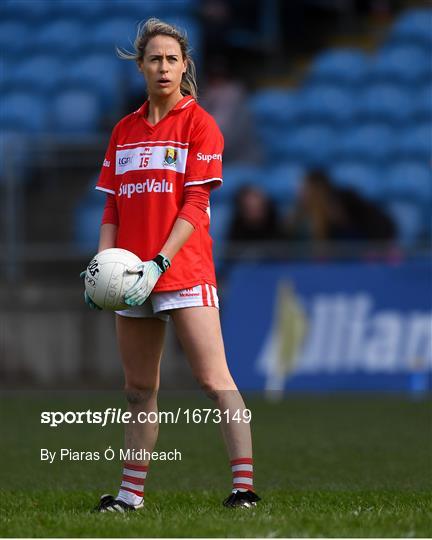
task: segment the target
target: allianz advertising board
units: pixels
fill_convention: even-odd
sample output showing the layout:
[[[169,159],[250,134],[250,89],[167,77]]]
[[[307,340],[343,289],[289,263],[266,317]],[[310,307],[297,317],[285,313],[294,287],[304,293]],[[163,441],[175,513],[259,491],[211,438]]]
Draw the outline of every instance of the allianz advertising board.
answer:
[[[425,392],[430,389],[432,358],[432,269],[430,261],[421,261],[392,264],[370,264],[350,263],[328,264],[241,264],[234,267],[228,280],[222,315],[224,335],[230,369],[239,387],[244,390],[263,390],[279,392],[289,389],[298,390],[408,390]]]

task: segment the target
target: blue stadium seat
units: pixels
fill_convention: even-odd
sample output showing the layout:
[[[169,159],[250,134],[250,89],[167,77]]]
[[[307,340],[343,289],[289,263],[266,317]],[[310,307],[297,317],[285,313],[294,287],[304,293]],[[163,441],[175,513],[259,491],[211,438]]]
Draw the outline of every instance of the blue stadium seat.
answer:
[[[112,17],[104,19],[94,25],[89,34],[84,41],[85,45],[91,46],[93,51],[105,52],[114,55],[116,47],[123,48],[133,52],[133,44],[136,36],[138,19],[131,17],[124,17]]]
[[[76,53],[82,46],[82,39],[88,32],[87,27],[83,25],[79,19],[63,18],[51,20],[40,26],[31,41],[32,46],[32,50],[45,53],[64,54]]]
[[[264,124],[279,127],[283,127],[288,123],[292,121],[297,117],[299,110],[299,106],[298,93],[291,91],[273,88],[271,89],[261,90],[255,93],[249,100],[249,107],[257,123],[257,129]]]
[[[89,1],[81,0],[56,0],[53,7],[54,10],[57,15],[73,17],[77,17],[83,20],[87,19],[94,20],[105,16],[107,9],[107,4],[106,0],[93,0]]]
[[[371,199],[380,199],[383,193],[384,189],[385,178],[381,169],[373,166],[369,166],[365,165],[361,162],[345,162],[333,166],[330,170],[330,175],[336,184],[348,188],[352,188],[361,194]]]
[[[373,61],[369,75],[372,80],[379,81],[388,81],[399,82],[407,84],[416,84],[421,82],[430,76],[430,56],[423,48],[413,45],[399,45],[401,46],[387,47],[380,51]]]
[[[335,131],[326,124],[312,124],[300,127],[291,133],[287,133],[285,136],[281,134],[280,138],[276,140],[271,150],[269,157],[273,164],[282,164],[286,162],[314,167],[318,166],[322,167],[330,164],[332,160],[335,144]]]
[[[74,218],[74,238],[77,249],[84,253],[91,253],[96,252],[99,238],[99,230],[105,202],[106,198],[100,193],[100,202],[91,204],[84,202],[82,203],[76,208]]]
[[[357,85],[362,83],[369,69],[369,61],[367,56],[357,49],[344,48],[332,49],[325,51],[317,56],[312,65],[307,80],[325,82],[332,84],[338,84]]]
[[[388,83],[377,83],[369,86],[357,96],[356,103],[356,115],[363,121],[367,120],[388,122],[394,124],[409,121],[413,114],[413,109],[414,97],[413,92]]]
[[[426,122],[422,123],[416,123],[403,130],[400,134],[397,141],[396,146],[397,155],[402,159],[416,159],[421,160],[425,163],[431,163],[432,155],[432,122]]]
[[[28,47],[27,40],[29,39],[30,27],[25,22],[20,19],[5,19],[0,22],[0,50],[2,51],[2,55],[18,55],[25,52],[28,53]]]
[[[101,112],[100,102],[96,96],[91,92],[81,88],[62,90],[53,98],[51,106],[52,112],[52,128],[59,133],[81,134],[94,132],[97,130]]]
[[[406,161],[404,162],[399,162],[389,168],[387,172],[386,191],[388,197],[393,199],[412,200],[422,204],[426,204],[432,200],[432,171],[430,165],[421,163],[416,161]]]
[[[267,180],[262,183],[262,187],[278,204],[282,203],[283,204],[293,201],[297,196],[305,173],[305,169],[298,165],[293,165],[287,164],[274,167],[269,169],[267,174],[262,178]]]
[[[221,187],[214,190],[211,195],[211,200],[217,203],[231,199],[239,187],[246,184],[260,185],[263,181],[262,177],[262,173],[259,168],[248,165],[234,165],[225,165],[223,168],[223,184]]]
[[[24,91],[8,92],[2,96],[2,113],[0,117],[0,122],[4,129],[21,131],[26,132],[41,132],[47,130],[49,117],[48,104],[44,96],[30,90]]]
[[[11,69],[10,69],[13,65],[13,63],[9,62],[5,55],[0,55],[0,92],[5,92],[7,86],[8,86],[11,75]]]
[[[387,125],[380,123],[367,123],[363,125],[356,126],[342,134],[338,141],[335,153],[338,159],[347,160],[363,160],[367,163],[373,163],[384,162],[389,159],[394,151],[394,144],[395,138],[392,129]]]
[[[164,18],[167,14],[167,10],[164,9],[165,2],[156,2],[152,0],[111,0],[109,12],[105,14],[105,17],[109,16],[112,17],[114,16],[122,18],[126,17],[132,19],[137,23],[146,20],[151,17],[158,17],[164,20]]]
[[[160,17],[164,20],[170,15],[183,15],[192,14],[199,6],[200,0],[162,0],[145,0],[145,3],[141,0],[111,0],[111,8],[119,10],[124,13],[135,15],[143,19],[152,16]]]
[[[386,205],[386,210],[395,223],[397,228],[397,235],[399,241],[403,247],[411,247],[415,245],[423,231],[423,224],[422,211],[418,204],[399,200],[391,201]]]
[[[414,9],[405,12],[400,16],[393,26],[390,36],[390,41],[393,43],[417,43],[421,45],[432,46],[432,9]]]
[[[69,65],[62,80],[64,86],[73,85],[86,86],[96,92],[103,100],[103,104],[108,107],[114,107],[118,106],[121,99],[122,83],[122,79],[121,75],[122,69],[122,61],[115,57],[114,53],[110,54],[94,53],[85,55]]]
[[[136,63],[131,61],[123,61],[122,71],[123,71],[125,79],[124,80],[127,86],[127,94],[135,96],[142,95],[142,102],[144,102],[146,94],[146,82],[142,73],[138,69]]]
[[[231,220],[232,214],[232,206],[231,202],[220,202],[215,204],[211,203],[210,210],[210,231],[212,238],[215,242],[223,242],[226,238]]]
[[[258,140],[261,159],[266,162],[271,163],[275,155],[278,155],[278,149],[280,145],[280,140],[287,137],[288,127],[279,128],[269,125],[262,125],[256,128]]]
[[[416,118],[420,121],[428,121],[432,122],[432,83],[428,82],[420,86],[413,100],[413,113]]]
[[[49,92],[54,90],[57,86],[60,80],[62,71],[64,66],[60,59],[53,55],[45,54],[41,54],[33,56],[27,55],[23,61],[15,65],[7,82],[15,88],[30,88],[44,92]]]
[[[29,20],[29,22],[41,21],[45,21],[50,18],[51,14],[53,13],[53,9],[55,2],[48,0],[2,0],[2,10],[5,17],[15,17],[23,20]]]
[[[292,129],[292,124],[295,123],[300,112],[298,95],[296,92],[278,89],[270,89],[257,92],[250,98],[248,104],[255,122],[255,128],[259,138],[264,147],[271,155],[274,142],[279,138],[281,133],[285,133],[288,129]]]
[[[309,87],[300,93],[298,100],[299,104],[299,116],[303,122],[305,120],[311,121],[316,123],[321,122],[335,123],[348,122],[352,119],[354,111],[353,92],[337,86],[325,84],[318,84]]]
[[[98,205],[102,204],[100,200],[105,201],[104,192],[95,189],[99,178],[99,172],[93,176],[90,180],[86,191],[84,196],[81,200],[81,205]]]
[[[23,130],[12,125],[8,126],[1,122],[0,127],[1,131],[0,140],[0,184],[9,180],[8,175],[12,173],[14,182],[25,182],[30,176],[25,174],[28,164],[28,157],[31,147],[33,137]]]

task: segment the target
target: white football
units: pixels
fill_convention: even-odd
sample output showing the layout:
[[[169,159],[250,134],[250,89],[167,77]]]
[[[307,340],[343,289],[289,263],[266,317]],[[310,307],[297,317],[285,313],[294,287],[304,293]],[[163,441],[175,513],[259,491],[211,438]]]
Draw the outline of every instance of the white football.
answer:
[[[131,308],[124,301],[124,295],[127,290],[134,285],[139,278],[139,274],[129,274],[126,270],[133,267],[142,262],[140,258],[133,253],[127,250],[118,248],[110,248],[97,253],[90,262],[86,270],[85,281],[85,288],[89,296],[96,305],[105,310],[119,310]]]

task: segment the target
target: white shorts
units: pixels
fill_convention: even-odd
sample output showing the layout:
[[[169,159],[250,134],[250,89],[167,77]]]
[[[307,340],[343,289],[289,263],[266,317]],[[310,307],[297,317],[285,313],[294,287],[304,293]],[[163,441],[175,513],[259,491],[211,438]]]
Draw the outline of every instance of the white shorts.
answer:
[[[116,311],[118,315],[137,318],[158,318],[164,321],[169,321],[169,316],[168,311],[181,308],[203,306],[211,306],[219,309],[219,302],[216,287],[208,284],[203,284],[194,287],[176,291],[158,292],[152,293],[143,305],[132,307],[126,310]]]

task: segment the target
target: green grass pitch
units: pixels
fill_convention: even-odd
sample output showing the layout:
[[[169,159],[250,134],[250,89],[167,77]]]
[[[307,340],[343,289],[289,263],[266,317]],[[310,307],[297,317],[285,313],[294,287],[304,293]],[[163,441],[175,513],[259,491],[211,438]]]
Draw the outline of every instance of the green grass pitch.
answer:
[[[109,446],[118,449],[122,443],[122,426],[68,425],[52,428],[40,425],[40,411],[45,410],[102,410],[106,407],[124,406],[121,396],[105,394],[21,394],[4,392],[0,398],[1,451],[0,488],[0,536],[5,537],[362,537],[428,537],[432,535],[432,414],[430,400],[412,401],[405,397],[364,395],[358,396],[292,396],[278,402],[269,402],[257,397],[247,397],[247,403],[253,411],[256,489],[263,500],[255,510],[228,510],[220,504],[230,491],[230,473],[218,425],[161,425],[157,450],[179,449],[183,455],[180,462],[152,462],[146,487],[145,510],[129,515],[95,514],[89,513],[102,493],[116,493],[122,468],[118,461],[76,462],[55,461],[52,465],[40,461],[40,448],[102,451]],[[191,397],[161,396],[160,410],[171,410],[178,406],[197,406]],[[209,402],[200,401],[198,407],[209,406]]]

